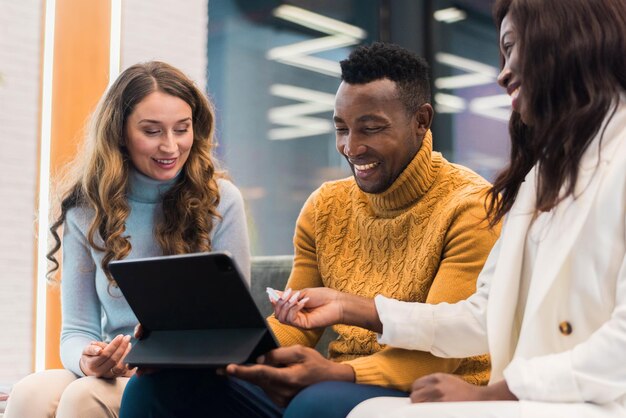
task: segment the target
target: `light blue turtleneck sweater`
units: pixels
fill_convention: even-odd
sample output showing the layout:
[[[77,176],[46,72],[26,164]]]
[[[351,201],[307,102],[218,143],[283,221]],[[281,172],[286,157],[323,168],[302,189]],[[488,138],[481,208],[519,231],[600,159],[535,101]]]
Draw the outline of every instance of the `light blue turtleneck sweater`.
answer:
[[[138,321],[118,288],[111,286],[100,266],[103,253],[91,247],[86,237],[93,214],[93,209],[75,207],[68,211],[63,233],[63,265],[61,287],[62,310],[61,359],[65,368],[80,376],[84,375],[79,366],[82,351],[92,340],[109,341],[118,334],[131,335]],[[128,201],[131,211],[126,223],[125,235],[129,235],[132,249],[127,259],[148,257],[162,255],[162,251],[153,235],[155,221],[162,213],[161,196],[176,180],[157,181],[132,169],[129,179]],[[220,178],[218,182],[220,201],[217,211],[223,219],[215,219],[211,233],[212,251],[230,251],[248,282],[250,278],[250,249],[243,200],[239,190],[229,181]]]

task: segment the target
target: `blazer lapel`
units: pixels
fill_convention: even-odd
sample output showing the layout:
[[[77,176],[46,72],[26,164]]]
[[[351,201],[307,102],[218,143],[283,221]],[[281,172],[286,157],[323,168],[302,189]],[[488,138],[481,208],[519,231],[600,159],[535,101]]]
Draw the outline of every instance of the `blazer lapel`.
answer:
[[[601,143],[596,137],[583,157],[575,194],[577,199],[568,198],[556,208],[561,211],[558,215],[558,228],[547,235],[545,246],[548,250],[538,255],[525,309],[523,326],[531,322],[526,319],[536,312],[543,302],[548,291],[554,283],[569,252],[578,238],[591,209],[596,196],[616,148],[624,144],[624,132],[626,128],[626,94],[621,94],[618,109],[614,117],[605,119],[606,127]],[[502,246],[492,280],[488,303],[487,324],[490,351],[492,362],[492,381],[496,382],[502,379],[502,372],[511,360],[514,354],[517,341],[512,341],[511,331],[518,299],[522,260],[528,229],[532,220],[536,201],[536,169],[532,168],[521,188],[514,206],[507,217],[507,225],[502,232]]]
[[[545,246],[548,250],[538,254],[537,261],[534,268],[533,279],[530,286],[528,300],[524,316],[524,323],[528,323],[525,318],[534,314],[541,305],[547,293],[557,277],[569,252],[575,243],[588,216],[603,178],[608,170],[613,156],[623,142],[624,132],[626,125],[626,107],[624,103],[625,96],[621,96],[621,101],[617,111],[613,117],[605,119],[606,129],[600,129],[604,134],[601,142],[598,133],[583,156],[576,186],[575,199],[571,197],[560,203],[555,210],[559,211],[554,218],[559,220],[553,229],[549,231],[546,237]]]
[[[533,217],[535,202],[535,188],[531,186],[535,180],[535,169],[533,168],[526,178],[525,182],[520,189],[514,206],[506,217],[506,224],[503,229],[501,248],[492,280],[488,302],[487,325],[492,366],[491,381],[496,382],[502,379],[502,372],[512,358],[517,341],[512,341],[512,328],[519,291],[519,281],[525,240],[528,228]]]
[[[523,320],[527,324],[526,318],[535,313],[541,305],[547,293],[554,283],[572,247],[575,243],[586,220],[593,203],[596,193],[599,188],[600,173],[593,174],[588,171],[584,175],[579,176],[579,180],[588,185],[584,193],[580,194],[577,199],[573,200],[568,199],[561,204],[555,216],[558,220],[558,225],[551,225],[552,230],[549,231],[545,239],[544,246],[547,250],[539,253],[533,271],[533,277],[530,285],[528,298]]]

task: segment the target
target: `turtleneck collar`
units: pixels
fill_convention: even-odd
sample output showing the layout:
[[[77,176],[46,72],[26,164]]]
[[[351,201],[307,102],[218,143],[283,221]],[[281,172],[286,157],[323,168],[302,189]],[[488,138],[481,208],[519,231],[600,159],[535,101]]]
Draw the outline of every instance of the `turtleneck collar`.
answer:
[[[384,217],[393,216],[395,212],[405,209],[420,199],[431,187],[442,165],[442,158],[440,154],[432,152],[432,132],[428,130],[423,139],[422,145],[413,159],[388,189],[381,193],[373,194],[365,193],[375,214]]]
[[[143,203],[156,203],[161,201],[163,196],[175,183],[181,174],[180,172],[173,178],[169,180],[156,180],[141,173],[134,167],[130,169],[128,185],[128,199]]]

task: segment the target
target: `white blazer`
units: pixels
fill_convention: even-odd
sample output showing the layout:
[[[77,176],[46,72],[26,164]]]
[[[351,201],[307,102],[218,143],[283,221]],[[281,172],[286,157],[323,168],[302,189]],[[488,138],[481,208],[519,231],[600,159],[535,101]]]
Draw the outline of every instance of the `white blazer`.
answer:
[[[605,121],[602,140],[598,134],[583,157],[575,197],[566,199],[555,208],[542,244],[547,250],[538,254],[531,279],[519,340],[512,335],[526,236],[532,219],[535,202],[536,170],[531,170],[521,187],[514,205],[505,220],[500,238],[492,250],[478,279],[476,293],[467,300],[454,304],[431,305],[399,302],[378,296],[375,301],[385,331],[379,338],[380,343],[411,349],[427,351],[442,357],[464,357],[490,352],[492,362],[491,383],[505,379],[510,389],[524,404],[521,417],[540,417],[545,415],[545,402],[553,403],[550,408],[553,417],[555,403],[562,403],[566,410],[582,402],[597,404],[593,417],[626,416],[626,95],[622,94],[615,114]]]

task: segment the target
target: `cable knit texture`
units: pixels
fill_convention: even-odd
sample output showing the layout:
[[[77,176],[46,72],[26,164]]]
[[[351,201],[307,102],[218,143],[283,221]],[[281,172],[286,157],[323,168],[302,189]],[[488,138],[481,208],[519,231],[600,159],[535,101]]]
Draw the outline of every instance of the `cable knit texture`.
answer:
[[[308,198],[299,217],[294,238],[295,252],[294,267],[287,286],[296,289],[323,286],[371,298],[379,294],[399,300],[433,303],[454,302],[467,298],[475,291],[476,279],[499,232],[499,228],[489,229],[485,221],[484,198],[490,184],[469,169],[447,162],[440,153],[432,152],[432,137],[429,130],[418,153],[389,189],[379,194],[369,194],[360,190],[353,178],[325,183]],[[418,377],[435,372],[455,373],[470,383],[486,384],[489,377],[489,361],[487,356],[464,359],[441,359],[424,352],[406,350],[379,345],[375,333],[353,326],[337,325],[333,327],[340,336],[328,346],[330,360],[348,363],[354,368],[357,382],[395,388],[408,391],[412,382]],[[272,315],[268,321],[282,345],[301,344],[314,347],[323,330],[305,331],[279,323]]]

